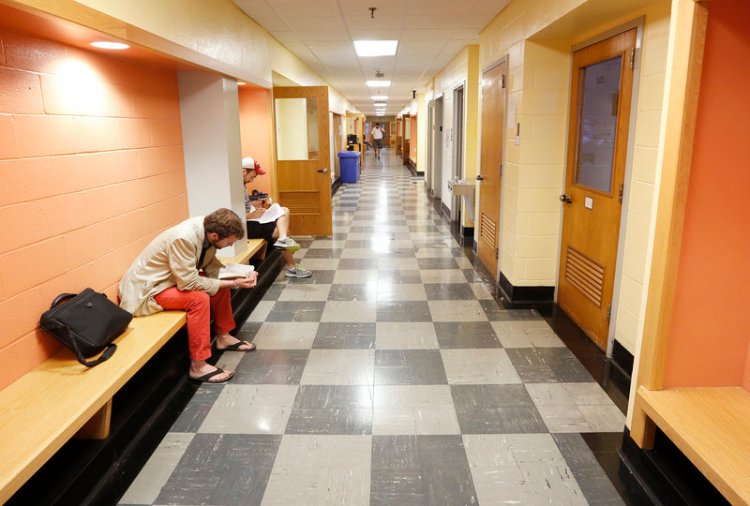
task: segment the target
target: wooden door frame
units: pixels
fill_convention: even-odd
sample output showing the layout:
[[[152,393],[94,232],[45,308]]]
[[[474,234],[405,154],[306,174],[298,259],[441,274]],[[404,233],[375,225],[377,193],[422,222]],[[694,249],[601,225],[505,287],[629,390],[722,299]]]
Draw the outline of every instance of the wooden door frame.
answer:
[[[343,149],[344,144],[340,133],[336,131],[336,123],[338,122],[339,126],[345,125],[345,117],[342,115],[332,111],[331,114],[331,127],[333,130],[333,144],[331,147],[332,155],[334,163],[333,162],[334,167],[332,168],[335,177],[331,179],[334,181],[340,177],[340,161],[338,157],[338,152],[337,148]],[[341,129],[345,131],[345,128]]]
[[[455,177],[462,178],[465,172],[465,155],[466,109],[466,80],[461,80],[452,87],[453,102],[452,107],[453,112],[452,117],[452,129],[451,133],[453,137],[452,144],[452,149],[451,178]],[[453,196],[451,203],[451,220],[457,222],[461,225],[463,218],[461,212],[463,201],[459,196]],[[456,115],[460,108],[460,124],[457,129]],[[457,107],[456,97],[460,94],[461,98],[461,107]],[[458,145],[458,140],[457,131],[461,133],[460,140],[460,145]]]
[[[278,160],[277,130],[276,113],[276,98],[294,98],[294,91],[292,97],[278,97],[276,93],[276,89],[282,89],[325,88],[325,107],[319,108],[319,118],[325,118],[326,123],[331,121],[330,99],[330,88],[326,86],[274,86],[271,93],[273,126],[273,158],[274,159],[278,182],[278,177],[282,163],[290,160]],[[328,145],[329,157],[324,160],[326,166],[328,166],[329,174],[332,169],[330,166],[331,159],[330,152],[333,148],[330,144],[330,122],[328,128],[318,130],[319,141],[322,147],[324,142]],[[326,186],[330,203],[330,219],[326,227],[327,232],[319,235],[332,235],[333,218],[332,187],[329,175],[329,180]],[[290,220],[295,220],[295,215],[292,209]],[[277,190],[280,198],[281,190],[277,184]],[[299,98],[307,98],[304,94]],[[291,227],[296,227],[293,221]],[[318,160],[323,161],[322,155]],[[304,161],[311,162],[316,160],[306,160]],[[296,220],[300,219],[298,214]],[[302,235],[306,235],[303,231]]]
[[[636,29],[636,38],[630,112],[623,183],[623,199],[620,220],[613,286],[612,305],[612,310],[605,353],[608,358],[612,356],[617,323],[622,275],[625,240],[628,222],[628,213],[630,205],[630,182],[632,178],[638,99],[638,84],[640,80],[642,47],[645,23],[645,15],[600,33],[585,41],[571,47],[570,57],[571,77],[574,70],[573,61],[573,53],[579,50],[618,35],[632,29]],[[561,215],[559,234],[560,238],[557,257],[556,281],[554,299],[557,303],[562,253],[562,234],[564,223]],[[565,139],[566,138],[564,158],[566,162],[565,170],[566,178],[561,189],[561,193],[565,193],[567,172],[569,125],[566,121]],[[570,113],[572,88],[569,87],[568,109],[567,114],[569,118]]]
[[[656,428],[644,413],[642,401],[636,393],[641,386],[651,390],[661,390],[664,386],[664,375],[678,274],[690,176],[700,89],[700,80],[707,25],[708,9],[704,2],[678,1],[675,19],[677,33],[683,36],[686,43],[675,45],[674,61],[668,71],[672,76],[664,92],[668,98],[663,125],[667,134],[664,139],[662,173],[658,197],[651,263],[647,268],[649,279],[648,293],[645,303],[643,335],[633,379],[635,386],[630,435],[640,448],[653,448]]]

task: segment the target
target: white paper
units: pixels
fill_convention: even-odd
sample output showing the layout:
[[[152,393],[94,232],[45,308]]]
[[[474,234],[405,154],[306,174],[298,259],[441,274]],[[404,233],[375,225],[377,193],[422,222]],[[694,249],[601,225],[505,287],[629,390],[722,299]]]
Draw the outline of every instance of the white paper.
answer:
[[[249,221],[255,221],[261,223],[265,223],[274,222],[285,214],[282,208],[279,204],[274,204],[269,207],[261,217]]]
[[[231,279],[244,277],[248,277],[250,273],[254,271],[254,266],[247,264],[241,264],[229,263],[219,271],[218,279]]]

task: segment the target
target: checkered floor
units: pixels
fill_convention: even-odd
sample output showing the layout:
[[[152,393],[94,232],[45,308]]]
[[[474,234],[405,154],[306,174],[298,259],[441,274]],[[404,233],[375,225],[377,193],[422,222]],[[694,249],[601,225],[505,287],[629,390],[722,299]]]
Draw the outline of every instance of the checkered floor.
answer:
[[[256,353],[226,352],[219,363],[238,372],[228,385],[203,385],[120,502],[124,504],[235,505],[374,505],[623,504],[620,498],[579,433],[623,431],[624,416],[542,318],[530,310],[504,310],[492,299],[490,282],[472,266],[425,195],[423,180],[412,177],[388,149],[378,162],[368,153],[361,182],[342,186],[334,198],[334,237],[299,238],[303,248],[296,254],[305,268],[315,271],[311,279],[278,278],[243,327],[240,336],[259,345]]]

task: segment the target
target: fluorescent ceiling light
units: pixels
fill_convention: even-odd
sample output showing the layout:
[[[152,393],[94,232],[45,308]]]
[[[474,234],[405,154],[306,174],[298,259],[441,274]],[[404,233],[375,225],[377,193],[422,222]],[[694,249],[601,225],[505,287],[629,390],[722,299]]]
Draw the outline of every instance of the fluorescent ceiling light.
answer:
[[[385,116],[385,112],[376,112],[376,116]]]
[[[388,80],[367,80],[366,83],[368,87],[390,87],[392,81]]]
[[[389,56],[392,56],[396,54],[398,44],[398,40],[355,40],[354,43],[355,49],[359,57]]]
[[[383,108],[387,107],[387,104],[383,103],[376,103],[375,102],[374,107],[379,108]]]
[[[119,42],[105,41],[97,41],[89,43],[91,46],[102,49],[117,50],[121,50],[128,49],[130,46],[127,44]]]
[[[371,96],[372,99],[376,101],[387,101],[387,99],[388,97],[380,95],[375,95],[377,96]]]

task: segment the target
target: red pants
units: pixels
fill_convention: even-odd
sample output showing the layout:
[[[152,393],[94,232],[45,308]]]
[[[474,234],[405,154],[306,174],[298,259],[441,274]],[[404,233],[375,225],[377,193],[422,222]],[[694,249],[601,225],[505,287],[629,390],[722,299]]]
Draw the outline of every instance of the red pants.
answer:
[[[235,328],[231,305],[230,288],[221,288],[213,297],[202,291],[181,291],[175,287],[171,287],[161,292],[154,297],[157,303],[166,310],[182,310],[187,311],[187,320],[189,351],[191,360],[199,361],[208,359],[211,355],[210,344],[210,314],[214,313],[216,332],[225,333]]]

